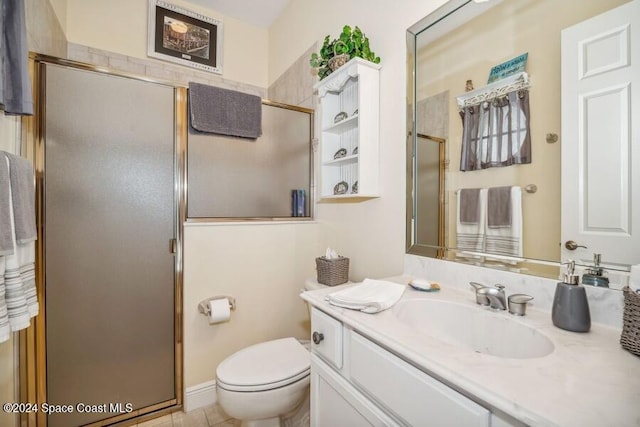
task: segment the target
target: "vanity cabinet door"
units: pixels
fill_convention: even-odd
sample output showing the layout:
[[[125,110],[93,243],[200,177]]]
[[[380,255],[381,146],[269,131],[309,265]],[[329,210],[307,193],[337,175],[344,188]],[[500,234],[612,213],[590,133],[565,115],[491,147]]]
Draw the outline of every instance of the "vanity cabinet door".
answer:
[[[357,390],[319,358],[315,354],[311,354],[311,427],[334,427],[347,426],[351,427],[388,426],[398,426],[372,403],[361,395]]]
[[[349,331],[349,349],[350,380],[364,390],[391,413],[411,426],[468,427],[488,427],[490,422],[490,411],[436,380],[353,331]]]
[[[341,369],[343,364],[343,348],[342,323],[317,309],[313,308],[311,313],[312,335],[312,351],[317,354],[338,369]]]

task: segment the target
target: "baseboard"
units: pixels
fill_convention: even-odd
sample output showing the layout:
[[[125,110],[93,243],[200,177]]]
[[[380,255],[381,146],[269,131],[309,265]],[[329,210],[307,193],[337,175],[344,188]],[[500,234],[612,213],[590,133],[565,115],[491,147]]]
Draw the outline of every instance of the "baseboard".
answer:
[[[186,388],[185,392],[184,405],[184,411],[187,412],[203,407],[215,404],[217,402],[216,383],[215,381],[210,381]]]

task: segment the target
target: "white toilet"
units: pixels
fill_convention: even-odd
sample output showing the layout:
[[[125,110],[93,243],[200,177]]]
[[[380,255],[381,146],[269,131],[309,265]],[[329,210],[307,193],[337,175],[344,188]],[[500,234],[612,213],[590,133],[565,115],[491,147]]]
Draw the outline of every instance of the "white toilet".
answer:
[[[243,427],[280,427],[286,418],[297,411],[303,403],[308,404],[308,396],[310,380],[310,353],[297,339],[289,337],[261,343],[245,348],[233,354],[220,363],[216,370],[217,382],[217,395],[219,404],[228,415],[241,421]],[[305,285],[306,290],[319,289],[322,285],[308,281]]]

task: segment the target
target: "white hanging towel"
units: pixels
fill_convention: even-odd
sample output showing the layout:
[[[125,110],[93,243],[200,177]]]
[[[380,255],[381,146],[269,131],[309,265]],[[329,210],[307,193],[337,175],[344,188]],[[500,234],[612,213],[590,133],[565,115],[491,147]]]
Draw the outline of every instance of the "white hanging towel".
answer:
[[[523,253],[522,224],[522,192],[520,186],[512,186],[510,192],[510,207],[511,219],[510,224],[502,224],[494,226],[487,225],[486,230],[486,253],[522,258]]]
[[[475,258],[482,258],[479,256],[470,255],[459,253],[464,251],[473,252],[479,252],[481,253],[485,251],[485,247],[486,233],[485,235],[487,189],[479,189],[478,198],[477,214],[474,221],[462,221],[466,215],[463,209],[468,209],[468,203],[463,203],[464,189],[460,189],[457,193],[457,207],[456,230],[456,255],[461,256]]]
[[[365,279],[361,284],[357,284],[346,289],[329,294],[325,298],[330,304],[371,314],[379,312],[387,309],[394,305],[401,298],[406,286],[388,281],[368,279]]]
[[[4,256],[0,256],[0,343],[7,341],[10,337],[11,330],[9,322],[8,311],[5,297],[6,291],[5,281],[4,277],[5,271],[5,264],[6,264]]]
[[[6,341],[9,337],[8,328],[12,333],[27,328],[30,324],[30,319],[39,313],[39,306],[36,292],[34,263],[35,257],[35,244],[33,240],[23,244],[18,244],[16,240],[15,213],[12,197],[9,196],[11,237],[13,250],[10,254],[0,257],[0,342]],[[0,161],[9,163],[8,156],[2,155]],[[32,176],[25,176],[24,179],[32,180]],[[11,194],[14,189],[12,185],[9,190]],[[35,214],[33,220],[35,221]]]

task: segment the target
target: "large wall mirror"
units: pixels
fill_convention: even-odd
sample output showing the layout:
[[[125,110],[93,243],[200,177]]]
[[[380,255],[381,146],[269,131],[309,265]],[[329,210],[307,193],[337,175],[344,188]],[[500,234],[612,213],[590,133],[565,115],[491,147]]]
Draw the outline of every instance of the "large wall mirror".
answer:
[[[602,273],[610,280],[594,284],[618,289],[627,283],[629,266],[640,262],[640,66],[640,0],[452,0],[408,29],[407,222],[407,252],[547,277],[558,278],[562,262],[572,259],[588,273]]]

